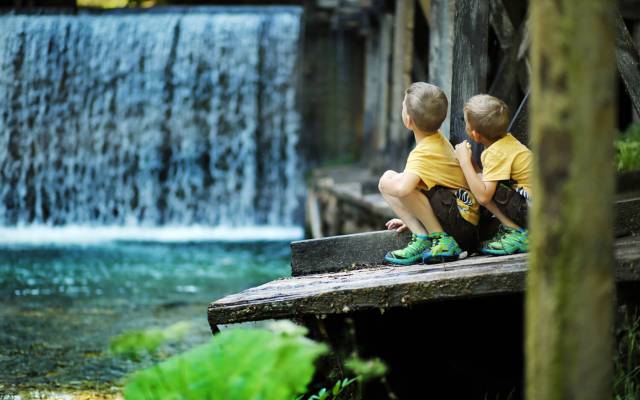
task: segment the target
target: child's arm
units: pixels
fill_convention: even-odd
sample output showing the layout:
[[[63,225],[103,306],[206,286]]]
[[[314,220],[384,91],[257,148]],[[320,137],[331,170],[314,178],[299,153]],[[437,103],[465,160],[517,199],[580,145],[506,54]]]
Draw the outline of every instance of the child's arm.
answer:
[[[455,146],[455,152],[460,164],[462,170],[469,185],[471,191],[481,205],[485,205],[491,201],[495,193],[498,181],[483,181],[477,174],[471,158],[471,151],[470,146],[467,141],[464,141]]]
[[[410,172],[405,172],[399,173],[394,171],[388,170],[381,176],[379,183],[379,189],[381,193],[397,197],[402,197],[406,196],[414,190],[416,189],[420,181],[420,177],[417,175]]]

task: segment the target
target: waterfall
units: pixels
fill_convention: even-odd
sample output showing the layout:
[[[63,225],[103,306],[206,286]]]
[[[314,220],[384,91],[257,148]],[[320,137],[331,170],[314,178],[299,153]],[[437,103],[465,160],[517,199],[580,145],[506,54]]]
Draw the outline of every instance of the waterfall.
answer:
[[[267,11],[214,8],[190,13],[93,14],[45,16],[0,15],[0,227],[57,226],[135,227],[192,226],[294,226],[300,205],[301,172],[296,150],[301,121],[296,106],[296,69],[300,28],[300,11],[293,7]]]

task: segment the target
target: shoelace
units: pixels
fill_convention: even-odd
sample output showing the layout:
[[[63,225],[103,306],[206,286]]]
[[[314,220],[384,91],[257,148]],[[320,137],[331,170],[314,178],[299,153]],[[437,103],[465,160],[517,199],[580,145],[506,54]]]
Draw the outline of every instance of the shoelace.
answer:
[[[413,234],[412,233],[412,238],[410,242],[407,246],[407,249],[411,250],[411,252],[415,252],[419,250],[418,248],[419,244],[418,243],[418,239],[417,235]]]

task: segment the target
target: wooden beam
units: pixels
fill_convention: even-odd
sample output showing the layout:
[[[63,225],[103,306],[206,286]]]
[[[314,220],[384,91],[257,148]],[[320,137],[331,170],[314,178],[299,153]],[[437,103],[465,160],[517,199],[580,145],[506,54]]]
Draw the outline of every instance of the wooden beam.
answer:
[[[518,84],[523,91],[527,93],[529,86],[529,70],[527,65],[526,52],[528,40],[528,19],[525,19],[511,39],[511,45],[504,49],[504,54],[495,77],[488,91],[488,93],[505,101],[512,111],[516,109],[519,105],[518,100]]]
[[[387,132],[389,108],[389,76],[393,27],[393,18],[390,14],[382,13],[379,17],[379,23],[376,29],[366,37],[365,50],[365,80],[364,113],[363,124],[364,142],[371,154],[377,154],[385,149],[387,142]]]
[[[516,34],[516,30],[505,8],[502,0],[489,0],[489,21],[497,37],[501,47],[505,51],[514,46],[514,35]]]
[[[396,164],[398,159],[402,159],[404,147],[403,143],[406,143],[406,130],[402,124],[401,117],[402,102],[404,98],[404,92],[411,83],[411,76],[413,53],[413,39],[415,6],[413,1],[402,0],[396,2],[394,22],[393,54],[392,71],[392,90],[390,98],[391,102],[390,119],[391,123],[389,131],[391,147],[388,152],[391,163]]]
[[[616,55],[618,70],[623,81],[632,103],[636,112],[640,114],[640,57],[638,49],[635,44],[632,37],[625,24],[621,14],[617,11],[616,16]]]
[[[428,76],[429,82],[438,86],[444,91],[450,103],[449,112],[449,116],[442,125],[441,130],[446,137],[450,137],[451,107],[452,63],[454,41],[453,40],[453,30],[455,11],[455,0],[431,0],[431,10],[432,20],[430,26],[429,41]]]
[[[211,303],[208,308],[209,324],[214,325],[278,318],[294,318],[309,315],[345,314],[362,310],[382,310],[391,307],[408,307],[421,303],[520,292],[524,291],[527,266],[527,254],[498,257],[474,257],[466,260],[432,266],[418,265],[403,267],[384,266],[339,273],[311,275],[277,280],[224,298]],[[616,245],[616,282],[640,282],[640,239],[636,237],[619,240]]]
[[[486,79],[488,68],[488,43],[489,5],[485,0],[457,0],[454,21],[453,74],[450,106],[451,112],[450,116],[451,126],[450,139],[452,143],[456,144],[467,138],[465,131],[465,124],[463,114],[464,103],[473,95],[486,92]],[[480,148],[476,146],[473,154],[479,154]]]

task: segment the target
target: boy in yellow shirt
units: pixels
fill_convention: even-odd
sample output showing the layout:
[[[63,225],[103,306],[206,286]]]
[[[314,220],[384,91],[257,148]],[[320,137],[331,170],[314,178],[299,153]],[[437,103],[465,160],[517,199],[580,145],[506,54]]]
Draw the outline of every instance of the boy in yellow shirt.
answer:
[[[469,186],[479,203],[496,216],[501,223],[498,233],[487,242],[483,243],[481,251],[486,254],[501,255],[528,252],[527,212],[529,203],[532,199],[531,183],[532,177],[532,152],[508,132],[509,114],[507,105],[501,100],[489,95],[475,95],[465,104],[464,113],[467,135],[476,142],[486,146],[481,155],[482,173],[477,175],[477,166],[471,161],[471,152],[469,144],[465,141],[456,146],[455,151]]]
[[[406,225],[413,233],[411,242],[405,248],[389,252],[384,258],[389,262],[401,265],[411,265],[421,260],[427,263],[434,263],[457,259],[462,251],[458,243],[464,248],[472,248],[477,242],[477,226],[479,219],[479,205],[471,194],[451,144],[438,130],[446,117],[448,106],[447,98],[439,87],[422,82],[412,84],[406,91],[402,111],[402,120],[406,128],[413,132],[416,145],[409,155],[403,172],[386,171],[379,180],[379,190],[386,201],[400,218],[391,220],[387,224],[388,229],[403,229]]]

